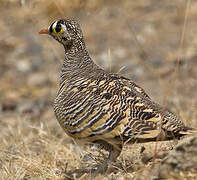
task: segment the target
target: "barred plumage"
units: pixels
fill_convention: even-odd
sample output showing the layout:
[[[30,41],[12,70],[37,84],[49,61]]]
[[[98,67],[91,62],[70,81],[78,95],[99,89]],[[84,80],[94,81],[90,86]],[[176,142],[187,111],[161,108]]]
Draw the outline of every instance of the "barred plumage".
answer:
[[[79,25],[74,20],[62,19],[51,24],[48,29],[44,29],[39,32],[42,34],[49,34],[62,44],[65,50],[65,59],[62,68],[60,82],[60,87],[54,105],[55,114],[57,119],[62,127],[68,135],[76,139],[96,143],[102,144],[110,153],[109,157],[110,161],[114,161],[119,155],[121,151],[123,143],[127,141],[134,142],[144,142],[158,140],[166,140],[180,137],[189,133],[193,129],[187,127],[173,114],[168,110],[153,102],[143,89],[130,80],[117,74],[109,74],[95,64],[90,57],[87,51],[83,38],[82,32]]]

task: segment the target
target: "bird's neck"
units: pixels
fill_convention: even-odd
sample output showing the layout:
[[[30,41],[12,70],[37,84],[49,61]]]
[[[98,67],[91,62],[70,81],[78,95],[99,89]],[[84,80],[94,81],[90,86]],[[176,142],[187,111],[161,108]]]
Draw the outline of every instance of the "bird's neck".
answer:
[[[74,42],[70,42],[70,44],[64,45],[65,53],[65,58],[62,67],[60,82],[60,83],[66,81],[64,80],[72,78],[82,76],[85,74],[87,74],[93,70],[97,66],[92,60],[90,57],[83,40],[81,40]]]

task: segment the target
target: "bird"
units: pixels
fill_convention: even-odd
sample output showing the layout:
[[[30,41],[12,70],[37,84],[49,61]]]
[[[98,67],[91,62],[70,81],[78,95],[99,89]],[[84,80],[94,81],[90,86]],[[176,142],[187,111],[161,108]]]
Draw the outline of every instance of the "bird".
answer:
[[[95,144],[99,144],[101,147],[109,152],[109,156],[107,157],[106,164],[110,164],[116,161],[120,154],[125,143],[138,143],[179,139],[183,136],[193,133],[195,129],[187,126],[174,114],[168,109],[153,101],[145,91],[132,80],[119,74],[107,72],[95,63],[90,56],[86,47],[82,31],[80,26],[75,20],[67,19],[58,19],[50,24],[48,28],[41,29],[39,33],[49,35],[64,46],[65,56],[62,66],[60,77],[59,88],[54,103],[54,110],[56,118],[67,135],[78,141],[89,142]]]

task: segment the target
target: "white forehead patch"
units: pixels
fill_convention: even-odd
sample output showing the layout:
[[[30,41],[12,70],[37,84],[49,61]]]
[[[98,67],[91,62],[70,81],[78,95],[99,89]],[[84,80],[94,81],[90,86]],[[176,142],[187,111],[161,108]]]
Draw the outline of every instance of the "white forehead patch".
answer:
[[[51,32],[56,26],[57,25],[57,21],[54,22],[53,25],[51,25],[48,27],[48,29],[50,31],[51,28]],[[52,26],[52,27],[51,27]]]
[[[55,29],[57,25],[57,21],[53,24],[52,29]]]

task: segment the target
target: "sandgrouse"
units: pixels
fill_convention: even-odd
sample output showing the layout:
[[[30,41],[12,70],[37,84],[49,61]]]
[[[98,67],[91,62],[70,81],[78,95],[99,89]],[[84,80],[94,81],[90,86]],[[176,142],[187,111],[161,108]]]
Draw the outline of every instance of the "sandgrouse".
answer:
[[[63,45],[65,52],[65,58],[61,70],[60,85],[54,104],[55,115],[61,126],[67,134],[77,140],[82,140],[89,142],[100,144],[105,149],[109,152],[108,162],[113,162],[120,154],[124,142],[144,142],[160,140],[168,140],[181,137],[192,132],[192,128],[185,126],[183,122],[179,120],[176,116],[167,109],[152,101],[142,88],[137,85],[131,80],[117,74],[111,74],[106,72],[96,64],[94,62],[89,55],[83,37],[82,31],[78,23],[69,19],[61,19],[54,22],[47,29],[43,29],[38,33],[43,34],[49,34],[56,40]]]

